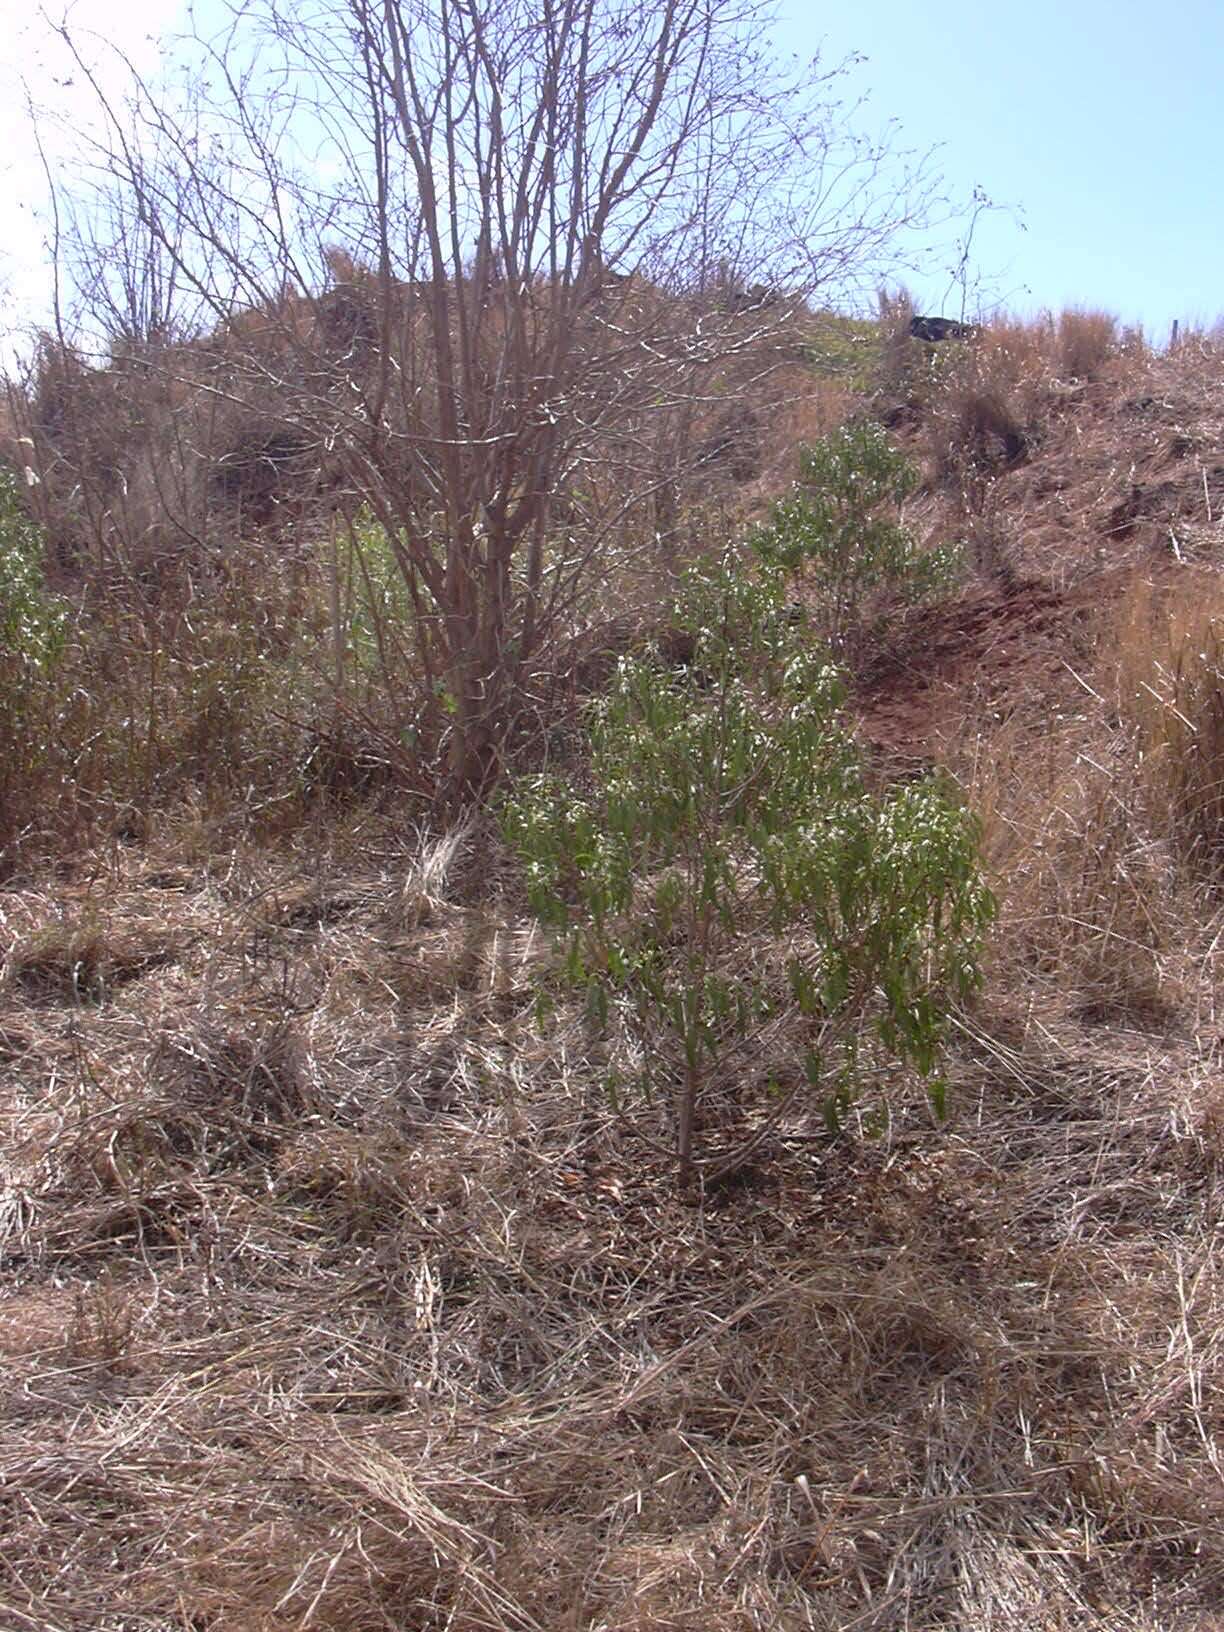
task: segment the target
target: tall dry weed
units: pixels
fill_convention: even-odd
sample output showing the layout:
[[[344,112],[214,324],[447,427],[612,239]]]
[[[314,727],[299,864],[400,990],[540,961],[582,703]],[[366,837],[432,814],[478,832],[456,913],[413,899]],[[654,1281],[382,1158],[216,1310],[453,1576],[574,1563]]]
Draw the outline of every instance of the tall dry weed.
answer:
[[[1171,840],[1196,874],[1218,883],[1224,871],[1224,594],[1215,576],[1195,573],[1175,587],[1159,589],[1147,580],[1131,591],[1120,609],[1115,646],[1118,707],[1139,734],[1141,781]]]
[[[1119,344],[1119,328],[1117,318],[1106,312],[1076,308],[1064,310],[1058,318],[1056,333],[1056,357],[1063,376],[1085,381],[1097,377],[1105,364],[1117,351]]]
[[[1134,740],[1126,730],[1109,731],[1095,718],[1055,720],[1039,740],[1029,731],[1002,727],[980,743],[973,763],[963,771],[974,805],[982,814],[986,862],[1001,901],[1001,930],[995,941],[996,975],[1005,983],[1018,981],[1056,997],[1070,995],[1093,1016],[1144,1024],[1164,1019],[1181,1000],[1180,948],[1184,940],[1186,910],[1167,848],[1134,797]]]
[[[1191,951],[1211,914],[1211,895],[1224,877],[1224,593],[1208,573],[1190,573],[1174,586],[1140,582],[1102,619],[1093,697],[1085,694],[1083,713],[1053,718],[1045,732],[997,727],[962,772],[983,815],[987,859],[1001,897],[1004,927],[996,953],[1027,979],[1046,983],[1052,995],[1074,990],[1084,1007],[1099,1016],[1145,1024],[1168,1016],[1198,977]]]
[[[970,513],[979,510],[993,480],[1025,461],[1038,441],[1050,407],[1050,373],[1039,334],[1026,327],[1008,325],[985,332],[975,343],[951,348],[930,359],[924,418],[924,441],[938,483],[959,492]]]
[[[18,706],[10,706],[0,685],[0,874],[31,848],[74,849],[109,834],[122,839],[149,838],[174,807],[186,805],[211,822],[267,832],[295,824],[314,803],[361,792],[386,771],[393,745],[402,759],[408,751],[373,686],[352,687],[342,717],[327,675],[320,587],[295,583],[293,565],[252,557],[226,578],[203,585],[189,601],[130,608],[113,599],[77,597],[68,616],[62,653],[55,663],[24,677]]]
[[[877,389],[882,398],[904,404],[913,394],[920,365],[925,361],[922,348],[911,337],[910,326],[914,313],[914,302],[908,291],[903,288],[894,293],[881,289],[878,298],[878,324],[880,340],[880,352],[877,367]]]

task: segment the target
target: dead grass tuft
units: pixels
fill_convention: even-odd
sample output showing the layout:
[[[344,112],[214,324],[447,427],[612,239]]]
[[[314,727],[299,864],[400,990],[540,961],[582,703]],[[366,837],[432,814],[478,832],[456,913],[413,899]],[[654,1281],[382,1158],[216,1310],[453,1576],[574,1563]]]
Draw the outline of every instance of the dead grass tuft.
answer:
[[[42,929],[16,941],[4,963],[2,979],[13,983],[30,1002],[99,1003],[120,987],[174,961],[180,949],[174,938],[156,937],[150,940],[112,933],[99,922],[87,918],[78,923],[66,923]]]
[[[923,448],[937,484],[957,495],[967,514],[979,511],[992,484],[1002,475],[1024,463],[1040,440],[1052,407],[1051,376],[1044,349],[1044,335],[1025,326],[1003,324],[986,329],[973,343],[950,346],[927,359],[919,416]]]
[[[1131,734],[1120,729],[1107,736],[1098,721],[1072,716],[1053,723],[1039,738],[1028,725],[1004,726],[978,741],[974,766],[966,766],[973,802],[984,813],[986,856],[1004,900],[1005,923],[996,954],[1007,961],[1007,979],[1069,997],[1084,1020],[1162,1030],[1182,1006],[1188,974],[1185,952],[1185,916],[1198,917],[1194,894],[1179,881],[1172,854],[1134,800],[1135,744]]]
[[[1069,309],[1062,312],[1058,318],[1056,336],[1058,362],[1063,376],[1070,379],[1089,380],[1098,376],[1106,363],[1116,352],[1120,345],[1118,320],[1111,314],[1080,309]]]
[[[1217,882],[1224,857],[1224,600],[1214,575],[1197,573],[1169,588],[1158,591],[1150,581],[1140,581],[1128,596],[1119,614],[1116,648],[1116,680],[1120,709],[1135,725],[1141,744],[1143,782],[1172,840],[1197,874]]]

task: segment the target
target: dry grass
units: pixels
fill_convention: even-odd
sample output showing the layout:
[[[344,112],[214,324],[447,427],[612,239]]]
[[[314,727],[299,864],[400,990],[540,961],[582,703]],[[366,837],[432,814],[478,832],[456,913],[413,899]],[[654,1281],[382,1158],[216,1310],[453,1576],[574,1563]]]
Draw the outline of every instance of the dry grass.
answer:
[[[1001,324],[986,331],[976,342],[954,347],[929,359],[923,422],[923,443],[938,483],[961,495],[968,512],[977,511],[992,480],[1023,463],[1040,441],[1041,433],[1054,408],[1053,379],[1045,351],[1043,331],[1029,326]]]
[[[809,371],[793,366],[779,373],[776,383],[777,396],[768,413],[768,433],[760,477],[750,498],[773,498],[795,480],[797,449],[817,442],[847,421],[859,409],[859,398],[846,384],[836,378],[813,377]]]
[[[353,823],[324,853],[249,851],[203,865],[171,855],[126,858],[98,882],[10,890],[1,905],[18,946],[0,1017],[6,1064],[5,1292],[0,1327],[10,1385],[0,1424],[4,1526],[0,1621],[18,1628],[388,1628],[1164,1627],[1201,1624],[1224,1585],[1216,1402],[1222,1293],[1213,1255],[1212,1173],[1218,1134],[1198,1091],[1213,1063],[1174,1037],[1144,1039],[996,1006],[967,1021],[954,1057],[955,1121],[937,1134],[916,1102],[875,1140],[795,1123],[734,1186],[687,1207],[647,1142],[659,1112],[611,1116],[580,1015],[559,1015],[543,1035],[531,1015],[537,934],[487,893],[498,860],[476,830],[407,846],[392,826]],[[66,911],[91,928],[99,968],[155,947],[165,957],[87,997],[70,981],[27,983],[35,947],[57,972],[70,963]]]
[[[879,376],[879,410],[887,422],[912,432],[937,488],[956,496],[966,514],[978,514],[992,485],[1028,463],[1059,435],[1059,424],[1083,402],[1088,387],[1103,382],[1120,393],[1152,361],[1139,333],[1121,333],[1116,319],[1105,313],[1075,310],[1030,319],[999,317],[984,325],[972,341],[927,345],[908,337],[908,323],[913,304],[904,299],[886,304],[881,326],[882,354]]]
[[[392,783],[401,798],[418,794],[423,783],[403,727],[404,691],[384,686],[374,664],[351,662],[342,699],[334,691],[325,584],[319,569],[257,549],[233,552],[224,572],[162,585],[157,598],[144,599],[129,580],[121,594],[78,584],[66,598],[69,614],[63,655],[43,672],[0,666],[0,877],[33,854],[55,855],[106,837],[128,844],[186,813],[201,827],[276,834],[312,821],[319,807],[370,795]]]
[[[1123,333],[1089,379],[1073,377],[1063,367],[1057,323],[993,323],[972,346],[927,349],[926,373],[898,432],[922,463],[927,474],[925,523],[934,535],[969,537],[987,575],[1001,562],[1015,580],[1067,588],[1104,571],[1161,571],[1167,561],[1213,567],[1224,563],[1224,470],[1216,450],[1224,430],[1210,360],[1190,345],[1164,357]]]
[[[1040,735],[1027,723],[1003,726],[983,734],[963,772],[970,798],[984,818],[986,857],[1004,901],[1004,927],[997,941],[995,978],[1006,987],[1044,994],[1045,1004],[1069,1004],[1082,1014],[1147,1029],[1167,1027],[1182,1005],[1191,976],[1187,929],[1200,916],[1194,889],[1178,875],[1173,852],[1136,797],[1137,745],[1130,731],[1106,729],[1099,718],[1075,714],[1053,720]]]
[[[1064,638],[1056,672],[1018,667],[1007,703],[992,722],[981,710],[944,729],[945,754],[983,818],[986,856],[1006,906],[997,977],[1008,989],[1045,990],[1047,1002],[1071,1002],[1081,1013],[1143,1030],[1165,1029],[1189,1010],[1214,1006],[1212,957],[1203,958],[1214,943],[1224,772],[1220,630],[1224,614],[1214,574],[1190,567],[1170,573],[1158,562],[1156,571],[1102,583],[1096,615],[1076,624],[1078,651]]]
[[[1057,357],[1064,377],[1086,381],[1097,376],[1119,347],[1119,332],[1117,318],[1104,312],[1069,308],[1060,314],[1057,324]]]
[[[1172,840],[1200,875],[1218,883],[1224,856],[1224,600],[1216,573],[1197,572],[1160,593],[1147,581],[1141,581],[1129,595],[1119,614],[1116,651],[1118,707],[1135,725],[1141,745],[1143,779]]]

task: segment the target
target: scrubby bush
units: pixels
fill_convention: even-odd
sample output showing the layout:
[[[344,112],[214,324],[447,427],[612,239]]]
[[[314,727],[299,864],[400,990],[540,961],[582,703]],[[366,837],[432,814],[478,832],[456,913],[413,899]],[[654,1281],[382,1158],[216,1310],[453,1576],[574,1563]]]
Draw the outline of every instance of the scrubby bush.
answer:
[[[780,1029],[789,1040],[770,1077],[776,1116],[806,1090],[836,1125],[861,1084],[863,1061],[879,1052],[918,1070],[939,1102],[938,1057],[950,1007],[977,985],[979,944],[994,905],[978,871],[976,822],[933,780],[872,794],[839,711],[843,688],[835,668],[785,615],[784,583],[777,574],[754,580],[726,566],[689,577],[675,619],[689,642],[670,641],[671,663],[658,654],[621,662],[610,693],[590,718],[590,774],[581,782],[548,775],[520,785],[505,807],[505,830],[526,864],[532,906],[563,947],[561,979],[585,992],[592,1020],[622,1037],[609,1077],[611,1091],[674,1094],[681,1174],[692,1169],[703,1089],[739,1048],[750,1044],[763,1060]]]
[[[14,670],[29,666],[42,670],[52,663],[62,647],[66,614],[58,598],[48,593],[44,580],[44,542],[42,532],[29,516],[22,501],[17,476],[10,470],[0,465],[0,660],[4,664],[7,685]]]
[[[0,846],[4,845],[25,819],[28,794],[49,746],[43,705],[64,645],[67,621],[65,605],[44,585],[44,537],[24,506],[17,475],[0,465]]]
[[[801,483],[773,508],[769,522],[753,536],[755,553],[768,570],[786,574],[809,591],[818,628],[835,649],[841,649],[862,622],[870,597],[881,590],[895,600],[913,603],[948,589],[960,569],[960,555],[952,546],[923,550],[896,514],[918,484],[917,472],[880,426],[868,421],[844,426],[801,453]]]

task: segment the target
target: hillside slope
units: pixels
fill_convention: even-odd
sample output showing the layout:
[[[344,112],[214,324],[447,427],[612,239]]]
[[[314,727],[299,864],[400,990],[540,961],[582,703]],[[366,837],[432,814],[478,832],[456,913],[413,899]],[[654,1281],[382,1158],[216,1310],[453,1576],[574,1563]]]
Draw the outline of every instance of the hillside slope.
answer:
[[[1219,1251],[1224,929],[1205,848],[1216,806],[1183,772],[1212,752],[1224,505],[1223,427],[1208,360],[1118,357],[1086,384],[1050,384],[1024,422],[1025,450],[970,491],[940,460],[945,419],[964,408],[964,380],[930,390],[902,428],[929,475],[913,517],[933,537],[963,536],[978,565],[956,598],[909,614],[863,664],[853,693],[859,731],[887,776],[942,764],[978,806],[1003,910],[983,999],[955,1031],[950,1120],[935,1126],[919,1093],[901,1096],[881,1133],[865,1115],[834,1139],[816,1114],[787,1124],[734,1179],[691,1205],[680,1197],[653,1118],[612,1114],[582,1015],[562,1012],[540,1029],[531,978],[544,951],[509,859],[488,825],[418,836],[376,804],[323,813],[275,843],[228,842],[191,813],[14,878],[1,894],[0,1101],[6,1158],[0,1291],[0,1624],[45,1632],[450,1629],[1014,1628],[1199,1629],[1224,1625],[1224,1298]]]

